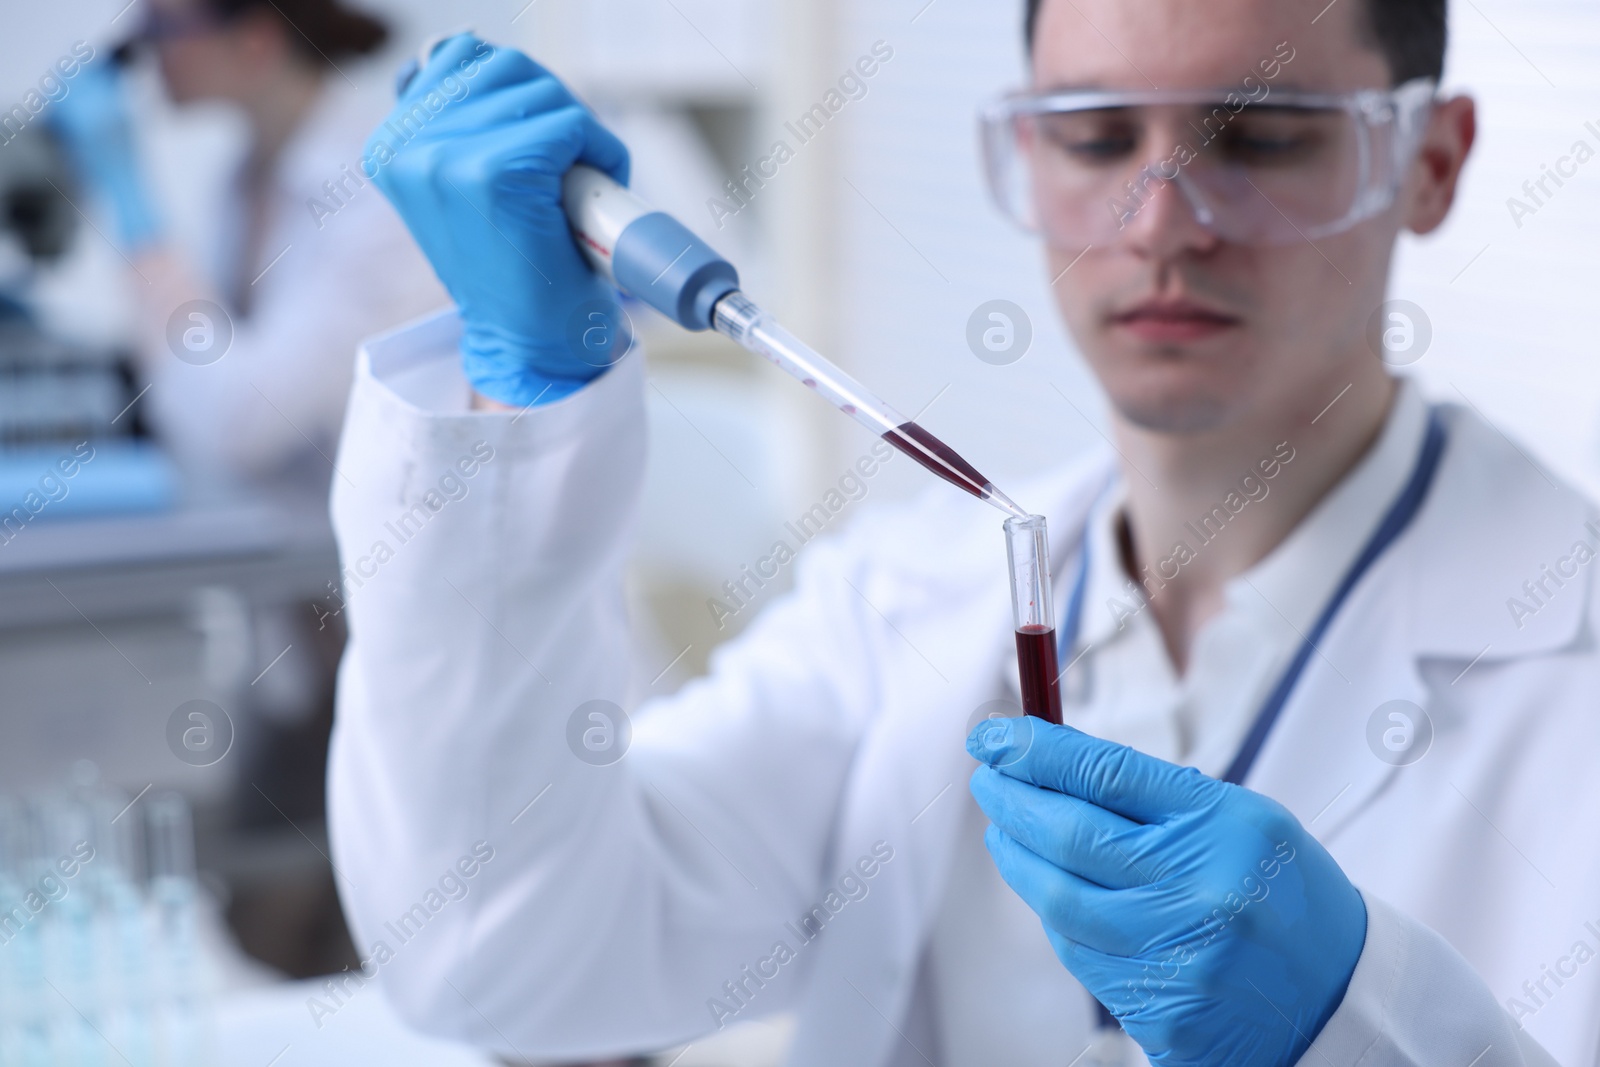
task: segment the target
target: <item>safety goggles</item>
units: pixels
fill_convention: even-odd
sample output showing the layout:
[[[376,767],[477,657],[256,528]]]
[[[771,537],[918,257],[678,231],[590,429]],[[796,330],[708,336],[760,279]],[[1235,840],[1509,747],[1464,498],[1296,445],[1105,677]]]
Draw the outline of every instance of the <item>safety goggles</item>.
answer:
[[[1065,248],[1111,245],[1164,186],[1175,183],[1200,226],[1226,241],[1254,245],[1277,245],[1338,234],[1388,209],[1419,146],[1437,87],[1431,79],[1416,79],[1393,90],[1369,90],[1340,94],[1272,90],[1263,84],[1260,92],[1161,90],[1115,92],[1088,90],[1010,95],[984,110],[981,121],[988,184],[999,207],[1018,224]]]

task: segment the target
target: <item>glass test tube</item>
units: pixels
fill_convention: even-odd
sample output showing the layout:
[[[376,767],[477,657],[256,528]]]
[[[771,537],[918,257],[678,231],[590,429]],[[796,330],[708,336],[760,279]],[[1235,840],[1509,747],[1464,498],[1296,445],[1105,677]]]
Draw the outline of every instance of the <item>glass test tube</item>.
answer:
[[[156,931],[152,965],[157,1043],[164,1051],[163,1063],[184,1067],[215,1063],[215,1021],[212,1011],[212,983],[199,942],[200,891],[195,869],[193,820],[189,805],[180,793],[165,793],[147,802],[149,892],[151,897]]]
[[[1005,521],[1011,577],[1016,646],[1024,712],[1056,724],[1062,723],[1059,669],[1049,570],[1049,554],[1046,522],[1043,516],[1031,515]]]

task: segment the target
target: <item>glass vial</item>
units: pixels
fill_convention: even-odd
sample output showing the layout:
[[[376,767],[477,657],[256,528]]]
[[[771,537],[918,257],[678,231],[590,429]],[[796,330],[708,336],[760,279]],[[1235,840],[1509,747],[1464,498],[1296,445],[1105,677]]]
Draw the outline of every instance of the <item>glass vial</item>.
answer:
[[[1056,724],[1062,723],[1060,674],[1049,570],[1049,550],[1045,517],[1037,515],[1005,521],[1010,570],[1019,676],[1024,712]]]

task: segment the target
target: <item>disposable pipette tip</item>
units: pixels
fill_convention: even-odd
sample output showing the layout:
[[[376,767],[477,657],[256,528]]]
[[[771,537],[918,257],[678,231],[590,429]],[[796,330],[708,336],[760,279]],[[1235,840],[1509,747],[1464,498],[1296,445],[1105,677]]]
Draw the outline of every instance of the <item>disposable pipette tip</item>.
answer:
[[[983,498],[1000,509],[1007,512],[1015,517],[1024,518],[1028,517],[1029,513],[1022,509],[992,483],[986,483],[983,488]]]

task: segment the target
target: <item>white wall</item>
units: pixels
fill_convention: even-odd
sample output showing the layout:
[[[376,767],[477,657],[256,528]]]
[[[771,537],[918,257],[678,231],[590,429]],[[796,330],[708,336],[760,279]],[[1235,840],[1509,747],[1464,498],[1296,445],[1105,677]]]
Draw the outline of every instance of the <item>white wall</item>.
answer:
[[[1440,399],[1471,402],[1554,469],[1600,495],[1600,353],[1594,326],[1600,285],[1600,156],[1589,162],[1550,199],[1518,228],[1506,204],[1508,197],[1524,197],[1520,186],[1566,155],[1580,138],[1600,154],[1600,7],[1583,0],[1476,0],[1452,4],[1454,42],[1446,84],[1476,96],[1480,109],[1480,140],[1452,219],[1438,235],[1404,243],[1392,292],[1425,308],[1436,330],[1432,349],[1415,367],[1429,391]]]
[[[1020,3],[967,0],[859,0],[846,11],[839,34],[840,67],[882,39],[896,54],[875,80],[870,95],[846,111],[838,204],[844,237],[840,273],[842,358],[891,401],[912,412],[939,396],[921,420],[1000,484],[1014,484],[1028,473],[1100,438],[1055,390],[1056,386],[1092,414],[1099,401],[1056,316],[1039,248],[992,210],[981,182],[975,117],[980,104],[1023,80]],[[1023,307],[1035,329],[1032,349],[1019,363],[999,368],[977,360],[966,343],[967,321],[978,305],[1000,297]],[[915,491],[927,483],[920,471],[898,469],[902,491]]]

